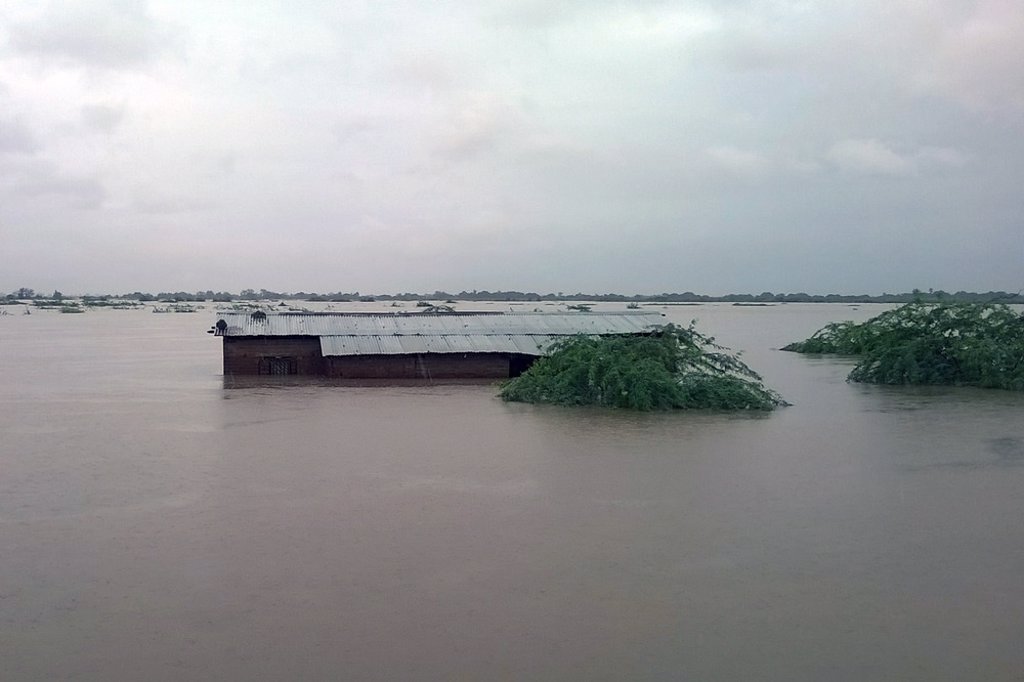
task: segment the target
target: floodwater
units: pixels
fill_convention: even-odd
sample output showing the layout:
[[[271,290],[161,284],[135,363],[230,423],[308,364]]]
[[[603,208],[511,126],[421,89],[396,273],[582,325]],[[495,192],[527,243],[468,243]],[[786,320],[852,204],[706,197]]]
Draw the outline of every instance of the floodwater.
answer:
[[[867,319],[881,306],[793,305],[750,307],[706,305],[655,307],[677,323],[691,320],[735,349],[794,405],[769,415],[645,414],[502,403],[491,385],[343,386],[311,382],[235,384],[220,377],[220,340],[203,332],[216,320],[210,309],[192,315],[106,310],[71,316],[49,311],[0,318],[0,679],[24,680],[1024,680],[1024,395],[996,391],[875,387],[844,383],[850,363],[773,351],[835,319]]]

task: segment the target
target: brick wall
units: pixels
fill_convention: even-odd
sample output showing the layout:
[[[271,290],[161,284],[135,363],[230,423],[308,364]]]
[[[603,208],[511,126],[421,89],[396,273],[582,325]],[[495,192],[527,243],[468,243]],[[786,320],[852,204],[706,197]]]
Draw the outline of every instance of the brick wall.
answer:
[[[534,358],[499,353],[377,355],[322,357],[319,337],[240,337],[224,336],[223,341],[223,371],[225,376],[267,374],[273,358],[287,359],[276,363],[278,368],[284,363],[293,363],[294,373],[300,375],[323,375],[342,378],[507,378],[511,375],[518,375]]]
[[[508,378],[510,374],[510,360],[507,354],[466,353],[462,354],[371,355],[357,356],[340,356],[324,358],[328,376],[343,378],[422,378],[429,379],[452,378]]]
[[[266,358],[294,358],[295,373],[302,375],[322,375],[324,371],[324,362],[318,337],[238,337],[224,336],[223,341],[223,371],[225,375],[255,375],[260,373],[262,363],[265,372],[268,365]]]

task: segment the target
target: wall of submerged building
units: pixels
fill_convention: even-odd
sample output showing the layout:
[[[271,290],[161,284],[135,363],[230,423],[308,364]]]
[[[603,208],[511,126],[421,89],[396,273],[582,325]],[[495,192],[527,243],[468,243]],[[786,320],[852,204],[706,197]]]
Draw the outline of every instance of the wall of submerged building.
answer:
[[[489,378],[509,378],[512,364],[509,354],[487,353],[469,353],[461,354],[356,355],[325,358],[327,376],[339,378],[408,379]]]
[[[306,336],[233,337],[226,335],[223,339],[223,371],[225,376],[246,375],[292,375],[325,376],[339,378],[400,379],[507,378],[521,374],[537,359],[533,356],[504,353],[447,353],[375,355],[322,356],[319,337]]]
[[[223,371],[226,376],[235,375],[322,375],[324,371],[324,362],[319,338],[305,336],[242,337],[223,336]]]

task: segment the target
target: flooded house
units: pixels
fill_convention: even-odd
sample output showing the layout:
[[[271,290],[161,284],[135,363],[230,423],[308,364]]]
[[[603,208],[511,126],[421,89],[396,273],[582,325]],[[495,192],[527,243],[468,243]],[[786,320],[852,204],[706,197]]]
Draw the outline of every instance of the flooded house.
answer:
[[[518,376],[558,340],[581,334],[594,336],[650,334],[663,324],[660,313],[390,313],[392,314],[257,312],[221,312],[211,332],[223,338],[223,370],[225,375],[307,375],[343,378],[423,378],[505,378]]]

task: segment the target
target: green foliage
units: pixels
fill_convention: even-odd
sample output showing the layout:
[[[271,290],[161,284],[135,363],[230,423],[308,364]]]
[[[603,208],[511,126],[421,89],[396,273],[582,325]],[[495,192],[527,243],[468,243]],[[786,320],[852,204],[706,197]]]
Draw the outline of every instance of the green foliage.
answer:
[[[872,346],[880,332],[886,325],[886,321],[880,319],[896,311],[890,311],[866,323],[858,324],[847,321],[828,324],[804,341],[791,343],[780,350],[809,354],[826,354],[859,355]]]
[[[692,325],[687,328],[668,325],[655,335],[638,337],[622,336],[599,337],[577,336],[557,343],[548,355],[540,359],[524,374],[503,384],[500,396],[509,401],[566,405],[593,405],[640,410],[695,409],[741,410],[770,410],[785,403],[780,396],[764,387],[758,375],[735,356],[695,330]]]
[[[782,349],[803,353],[831,353],[859,356],[860,360],[848,377],[852,381],[886,384],[928,384],[973,386],[1024,391],[1024,318],[1005,305],[963,303],[933,304],[916,302],[888,311],[861,324],[846,322],[830,324],[804,341],[791,344]]]

